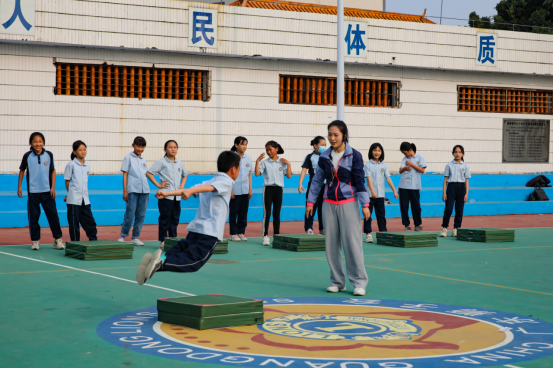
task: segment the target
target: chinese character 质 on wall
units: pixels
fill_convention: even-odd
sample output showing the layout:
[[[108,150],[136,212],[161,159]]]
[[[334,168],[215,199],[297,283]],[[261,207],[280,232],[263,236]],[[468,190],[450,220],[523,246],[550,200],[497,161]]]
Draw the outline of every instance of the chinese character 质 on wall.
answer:
[[[497,44],[498,38],[496,34],[477,33],[476,40],[477,38],[476,47],[476,64],[483,66],[497,66],[497,51],[498,49]]]
[[[188,46],[204,48],[217,48],[217,30],[218,12],[217,10],[194,8],[189,8],[189,28]]]
[[[35,0],[0,0],[0,33],[9,34],[13,34],[33,36],[35,35]]]

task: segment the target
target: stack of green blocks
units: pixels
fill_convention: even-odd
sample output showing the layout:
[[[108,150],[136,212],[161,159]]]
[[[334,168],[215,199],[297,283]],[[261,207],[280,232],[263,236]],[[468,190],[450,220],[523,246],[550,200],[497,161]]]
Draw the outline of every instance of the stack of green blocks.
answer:
[[[291,251],[299,252],[320,251],[325,251],[325,237],[322,235],[296,234],[290,234],[288,235],[275,235],[273,240],[272,247],[278,249],[283,249]]]
[[[472,242],[496,243],[503,242],[514,242],[515,234],[514,230],[503,229],[485,228],[477,228],[473,229],[457,229],[457,240]]]
[[[225,239],[222,241],[218,241],[215,247],[213,254],[227,254],[228,252],[228,241],[229,240]],[[181,240],[186,238],[165,238],[164,245],[164,252],[167,252]]]
[[[406,248],[427,247],[434,247],[438,246],[437,234],[428,232],[382,232],[376,234],[377,243],[381,245]]]
[[[104,260],[127,259],[132,259],[133,255],[134,247],[132,243],[113,241],[74,241],[66,243],[65,256],[82,260]]]
[[[178,325],[199,330],[222,328],[258,324],[264,324],[263,301],[261,300],[237,297],[215,294],[213,295],[208,295],[184,297],[166,298],[158,299],[157,303],[158,317],[159,321],[170,324]]]

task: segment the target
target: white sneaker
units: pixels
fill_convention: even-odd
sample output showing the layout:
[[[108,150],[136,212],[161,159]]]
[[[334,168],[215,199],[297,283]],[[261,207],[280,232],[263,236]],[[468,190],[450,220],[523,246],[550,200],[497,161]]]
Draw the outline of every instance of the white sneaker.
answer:
[[[440,234],[440,237],[447,237],[448,235],[448,233],[447,228],[443,228]]]
[[[314,234],[313,230],[312,229],[308,229],[306,232],[306,234],[310,234],[310,235]]]
[[[367,233],[366,236],[365,242],[368,243],[373,243],[373,238],[371,234],[369,233]]]
[[[268,236],[264,236],[263,238],[262,245],[265,246],[270,246],[271,244],[270,237]]]
[[[355,296],[364,296],[366,293],[365,289],[361,288],[355,288],[353,294]]]
[[[134,246],[144,246],[144,243],[139,240],[141,239],[136,238],[131,241],[132,242]]]
[[[40,248],[39,241],[33,241],[31,250],[39,250]]]
[[[159,248],[162,250],[164,249],[164,241],[161,241],[160,244]]]
[[[346,287],[340,288],[337,286],[330,286],[327,288],[327,292],[334,293],[346,291]]]
[[[455,227],[452,231],[452,237],[457,237],[457,230]]]
[[[53,244],[56,249],[61,250],[65,249],[65,244],[64,246],[63,242],[61,238],[57,239],[56,239]]]
[[[239,242],[242,240],[236,235],[231,235],[230,240],[230,241]]]
[[[118,240],[118,242],[126,242],[124,237],[120,237]]]
[[[245,241],[249,240],[243,235],[245,234],[239,234],[238,237],[239,237],[241,241]]]

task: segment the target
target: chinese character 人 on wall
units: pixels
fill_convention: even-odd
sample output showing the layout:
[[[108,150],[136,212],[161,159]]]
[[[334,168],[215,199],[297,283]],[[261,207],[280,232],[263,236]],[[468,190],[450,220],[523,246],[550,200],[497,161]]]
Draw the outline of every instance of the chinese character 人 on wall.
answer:
[[[189,15],[188,19],[189,23],[188,46],[204,48],[217,48],[217,23],[218,12],[217,10],[194,8],[189,8]]]
[[[0,33],[9,34],[13,34],[33,36],[35,35],[35,0],[0,0]]]
[[[476,64],[483,66],[497,66],[497,44],[498,38],[496,34],[477,33],[476,56]]]

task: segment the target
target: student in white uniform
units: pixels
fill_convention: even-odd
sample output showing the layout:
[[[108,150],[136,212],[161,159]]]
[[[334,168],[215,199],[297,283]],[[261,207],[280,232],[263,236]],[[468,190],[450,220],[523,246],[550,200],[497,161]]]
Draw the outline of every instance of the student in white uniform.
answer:
[[[247,226],[247,219],[249,207],[249,202],[253,195],[252,188],[252,173],[254,169],[251,157],[245,153],[247,149],[248,141],[245,137],[239,136],[234,139],[234,144],[230,151],[236,152],[241,157],[240,166],[240,172],[235,181],[231,195],[229,221],[230,232],[231,236],[230,241],[248,241],[244,234]]]
[[[452,233],[452,237],[457,237],[457,229],[461,228],[464,208],[464,204],[468,201],[469,185],[469,178],[471,178],[469,167],[464,161],[464,148],[460,145],[455,145],[452,152],[454,159],[446,165],[444,172],[443,195],[443,200],[445,203],[445,207],[442,225],[441,237],[447,237],[447,230],[452,212],[455,205],[455,212],[454,227]]]
[[[165,156],[157,161],[151,166],[146,175],[155,186],[160,189],[165,189],[168,191],[183,189],[186,183],[188,173],[180,160],[176,158],[178,151],[178,143],[174,140],[168,140],[164,145]],[[179,222],[181,211],[181,196],[169,196],[162,199],[158,199],[158,207],[160,215],[158,219],[158,239],[160,242],[160,248],[164,248],[164,241],[166,237],[177,237],[177,229]],[[159,175],[161,181],[159,184],[154,175]]]
[[[256,161],[255,174],[257,176],[263,175],[264,181],[263,199],[264,211],[263,224],[262,222],[263,232],[263,238],[262,245],[266,246],[270,246],[270,239],[268,235],[268,230],[271,214],[271,207],[273,207],[273,234],[280,234],[280,214],[283,198],[284,176],[290,179],[292,174],[290,161],[278,157],[278,155],[285,153],[280,144],[274,141],[268,141],[265,146],[269,159],[262,161],[266,153],[261,154]]]
[[[401,163],[399,172],[401,174],[399,186],[399,193],[400,207],[402,219],[402,223],[405,227],[405,231],[410,231],[409,208],[409,203],[411,203],[411,210],[415,227],[415,231],[423,231],[422,225],[420,200],[421,180],[421,174],[424,174],[427,166],[424,157],[416,152],[416,147],[414,143],[404,142],[400,146],[400,150],[405,156]]]
[[[72,161],[67,164],[64,175],[65,182],[65,186],[67,190],[67,195],[64,200],[67,205],[67,216],[71,241],[80,241],[80,225],[82,226],[89,240],[97,240],[97,227],[91,209],[88,190],[88,179],[90,171],[90,165],[85,160],[87,153],[87,146],[83,141],[79,140],[73,143],[73,150],[71,156]]]
[[[384,201],[385,195],[385,180],[392,190],[396,199],[399,197],[391,180],[389,171],[387,166],[384,162],[384,151],[381,143],[373,143],[370,148],[368,156],[369,160],[364,167],[364,171],[367,182],[367,190],[370,194],[370,202],[369,209],[371,216],[368,220],[364,220],[363,227],[366,237],[365,242],[369,243],[373,243],[372,232],[372,213],[374,208],[376,216],[379,232],[387,232],[385,213],[385,205]]]

